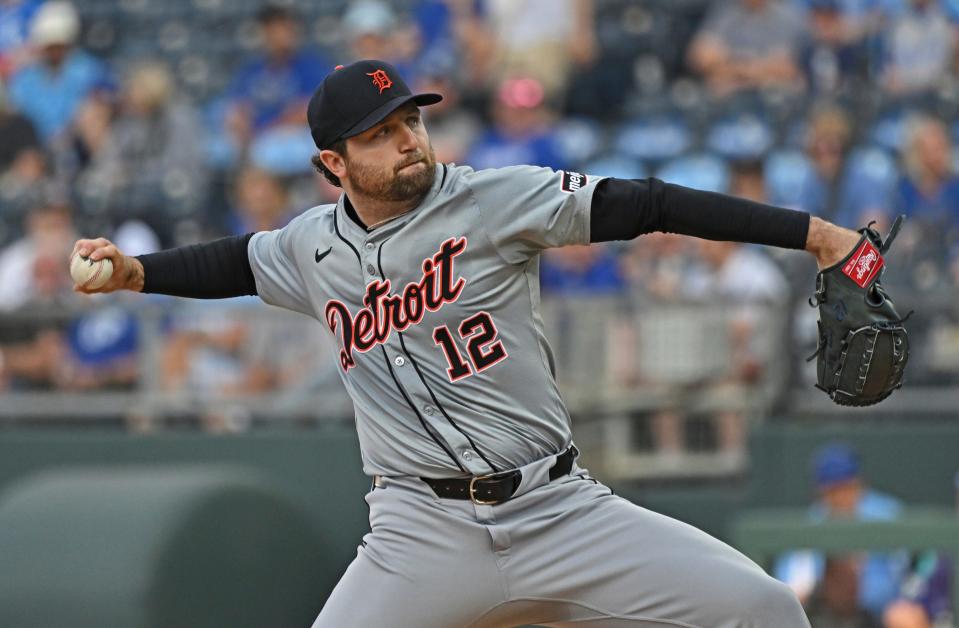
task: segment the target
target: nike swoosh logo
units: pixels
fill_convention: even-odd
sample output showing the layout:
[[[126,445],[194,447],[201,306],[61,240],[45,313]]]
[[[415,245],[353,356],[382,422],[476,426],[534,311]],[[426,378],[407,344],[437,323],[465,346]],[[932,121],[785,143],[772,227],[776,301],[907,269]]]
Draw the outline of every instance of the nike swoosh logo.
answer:
[[[321,254],[317,248],[315,252],[315,262],[318,263],[322,261],[327,255],[331,253],[332,247],[329,247],[326,251]]]

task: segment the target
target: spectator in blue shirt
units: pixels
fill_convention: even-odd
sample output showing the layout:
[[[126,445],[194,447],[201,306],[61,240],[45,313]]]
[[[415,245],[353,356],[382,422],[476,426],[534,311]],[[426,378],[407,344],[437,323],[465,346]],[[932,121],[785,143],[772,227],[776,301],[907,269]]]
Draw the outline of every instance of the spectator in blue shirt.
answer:
[[[959,241],[959,179],[954,172],[954,165],[952,141],[945,125],[935,118],[920,118],[909,125],[903,153],[904,173],[899,182],[895,202],[896,213],[905,213],[909,218],[903,241],[906,246],[901,251],[909,265],[916,266],[924,261],[931,261],[934,268],[943,268],[950,253]],[[934,288],[937,282],[930,281],[929,285],[916,285],[925,289]]]
[[[952,142],[948,130],[942,122],[934,118],[922,118],[914,121],[910,126],[903,156],[905,171],[899,185],[899,204],[897,209],[918,220],[948,226],[959,225],[959,179],[954,172]]]
[[[314,51],[302,49],[297,16],[288,9],[278,6],[268,5],[257,13],[263,45],[263,51],[247,61],[236,73],[226,95],[230,105],[227,115],[227,126],[239,146],[244,148],[253,137],[273,127],[305,124],[307,102],[319,83],[333,67],[324,57]]]
[[[889,163],[889,171],[875,172],[864,168],[864,154],[862,150],[852,150],[853,129],[849,117],[841,108],[827,106],[814,112],[809,120],[805,148],[811,167],[802,180],[797,201],[802,210],[851,228],[863,225],[872,220],[880,221],[880,226],[886,225],[896,176],[891,160],[882,155]]]
[[[467,153],[466,162],[477,169],[501,167],[510,165],[529,164],[561,169],[567,166],[557,144],[554,112],[546,105],[544,88],[536,80],[528,78],[518,78],[505,80],[494,94],[491,114],[494,125],[481,135]]]
[[[48,143],[67,128],[82,105],[99,90],[110,88],[109,75],[101,62],[75,46],[80,26],[78,14],[70,3],[58,0],[44,4],[37,12],[31,26],[30,41],[38,50],[38,59],[22,68],[13,75],[9,88],[10,102],[33,122],[44,141]]]
[[[829,220],[839,212],[840,206],[847,195],[843,189],[844,172],[852,135],[852,128],[849,118],[843,110],[835,107],[827,107],[813,113],[810,117],[805,139],[805,150],[812,168],[803,182],[799,197],[800,209]]]
[[[626,283],[622,273],[619,257],[608,247],[571,246],[548,251],[541,260],[540,281],[544,294],[585,295],[613,295],[625,293]]]
[[[817,451],[813,458],[813,475],[819,498],[809,510],[810,520],[820,522],[829,519],[854,519],[862,521],[890,521],[898,517],[903,507],[897,499],[868,487],[862,478],[858,456],[850,446],[842,443],[829,443]],[[835,558],[839,565],[854,566],[852,572],[858,574],[858,604],[874,618],[879,618],[885,609],[897,599],[908,561],[904,553],[872,553],[864,555]],[[789,585],[804,604],[809,602],[814,591],[819,588],[826,574],[827,558],[820,552],[801,550],[788,553],[777,562],[774,569],[774,576]]]

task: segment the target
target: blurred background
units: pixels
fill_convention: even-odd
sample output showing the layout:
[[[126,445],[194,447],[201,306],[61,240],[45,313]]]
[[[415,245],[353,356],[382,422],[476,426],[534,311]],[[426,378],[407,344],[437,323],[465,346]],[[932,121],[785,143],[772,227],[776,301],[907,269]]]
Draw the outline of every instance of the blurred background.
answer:
[[[750,554],[802,595],[815,627],[954,627],[959,549],[959,46],[959,1],[947,0],[290,0],[270,5],[257,0],[0,0],[0,626],[304,626],[311,622],[366,529],[364,491],[349,399],[339,382],[328,336],[315,321],[247,299],[204,302],[135,294],[86,297],[72,293],[66,258],[76,237],[107,236],[129,255],[281,226],[304,209],[337,199],[339,192],[311,170],[312,141],[305,127],[305,102],[333,65],[361,58],[381,58],[398,66],[414,90],[440,91],[446,100],[423,111],[438,160],[485,168],[524,163],[625,178],[648,177],[804,210],[853,229],[875,221],[882,232],[900,212],[909,218],[889,257],[884,282],[910,320],[911,357],[904,388],[875,408],[841,409],[813,388],[816,310],[808,306],[816,263],[803,253],[653,234],[631,242],[548,251],[542,263],[543,316],[585,465],[625,497],[705,529]]]

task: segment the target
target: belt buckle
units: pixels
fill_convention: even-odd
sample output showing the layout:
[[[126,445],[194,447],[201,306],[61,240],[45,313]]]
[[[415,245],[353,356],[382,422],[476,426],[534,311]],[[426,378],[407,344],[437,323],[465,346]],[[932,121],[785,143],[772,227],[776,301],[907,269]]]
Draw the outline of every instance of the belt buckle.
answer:
[[[500,473],[494,473],[481,476],[475,476],[470,479],[469,486],[469,495],[470,501],[476,505],[496,505],[500,503],[500,500],[485,500],[477,498],[475,484],[477,481],[491,479]]]

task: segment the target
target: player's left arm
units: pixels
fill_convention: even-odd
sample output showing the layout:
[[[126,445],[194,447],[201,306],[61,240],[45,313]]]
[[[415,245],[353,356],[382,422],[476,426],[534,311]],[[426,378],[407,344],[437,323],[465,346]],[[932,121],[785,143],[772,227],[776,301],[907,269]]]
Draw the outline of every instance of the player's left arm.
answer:
[[[834,225],[807,213],[768,205],[728,195],[692,189],[655,179],[631,180],[608,178],[599,182],[593,194],[590,210],[590,242],[632,239],[640,235],[657,231],[682,234],[713,240],[745,242],[808,251],[815,257],[820,268],[829,267],[845,257],[860,240],[860,233]]]

